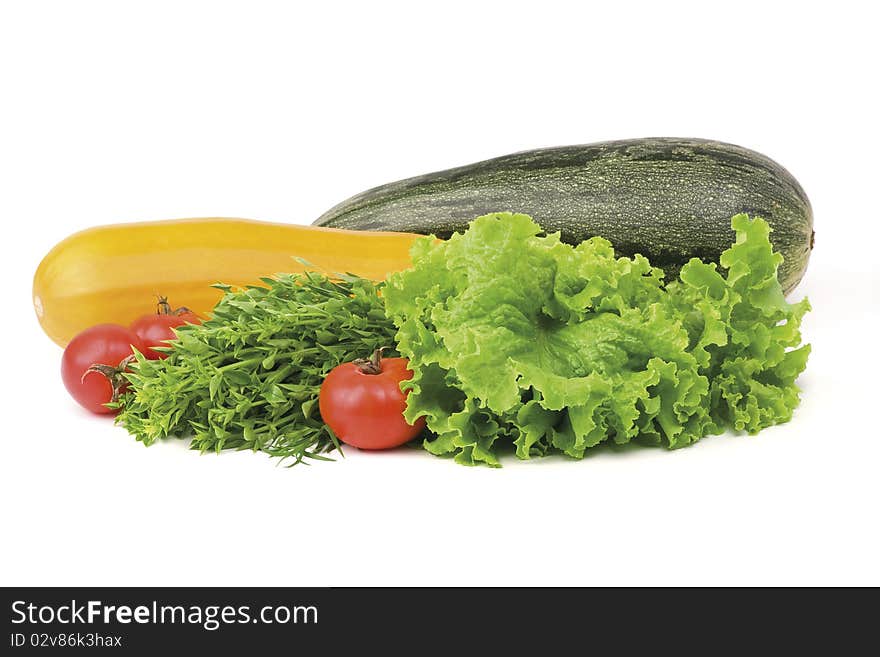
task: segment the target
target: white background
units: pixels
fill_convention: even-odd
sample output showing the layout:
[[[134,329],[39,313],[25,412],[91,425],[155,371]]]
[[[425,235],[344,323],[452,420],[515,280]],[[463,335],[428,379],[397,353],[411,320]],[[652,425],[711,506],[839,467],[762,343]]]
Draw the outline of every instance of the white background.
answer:
[[[0,434],[0,584],[13,585],[880,584],[877,511],[880,440],[878,428],[878,131],[876,22],[855,3],[835,2],[824,11],[767,2],[713,3],[479,3],[347,5],[340,3],[45,2],[3,2],[0,16],[0,195],[3,238],[3,422]],[[351,450],[344,461],[285,470],[260,453],[201,456],[175,441],[144,448],[111,422],[85,413],[68,398],[57,374],[61,352],[39,329],[30,303],[31,276],[50,246],[76,230],[99,224],[195,216],[238,216],[305,224],[353,193],[384,182],[527,148],[643,136],[700,136],[738,143],[773,156],[800,180],[814,205],[817,240],[807,277],[794,296],[808,294],[815,309],[805,320],[805,335],[813,346],[801,407],[790,424],[749,436],[716,436],[674,453],[653,449],[606,452],[577,463],[556,457],[530,463],[506,462],[503,470],[465,468],[416,450],[370,455]]]

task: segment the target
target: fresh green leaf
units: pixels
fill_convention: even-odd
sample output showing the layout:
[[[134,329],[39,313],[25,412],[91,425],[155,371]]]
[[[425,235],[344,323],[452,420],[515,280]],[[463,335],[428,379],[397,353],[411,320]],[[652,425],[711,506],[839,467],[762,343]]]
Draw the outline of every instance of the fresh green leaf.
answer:
[[[339,448],[339,442],[321,422],[317,407],[318,388],[327,372],[340,363],[369,355],[377,348],[394,346],[394,327],[385,315],[378,285],[349,275],[337,281],[314,273],[263,279],[267,286],[234,291],[227,286],[220,286],[226,293],[215,309],[212,318],[200,325],[181,328],[166,360],[148,360],[139,356],[129,375],[129,391],[122,397],[117,421],[145,445],[170,436],[192,437],[191,447],[203,452],[236,449],[258,450],[299,463],[306,459],[322,459],[321,454]]]
[[[597,237],[574,247],[561,243],[558,233],[542,237],[540,227],[526,215],[500,213],[477,218],[466,232],[439,244],[427,237],[413,247],[414,269],[391,275],[384,292],[386,309],[398,328],[397,342],[416,374],[402,386],[409,390],[407,420],[425,416],[433,436],[424,445],[432,454],[451,454],[460,463],[498,465],[498,446],[511,443],[520,459],[555,451],[577,458],[607,439],[622,444],[634,439],[680,447],[728,427],[751,432],[789,419],[799,397],[794,381],[804,367],[810,347],[801,347],[798,326],[809,303],[787,304],[775,274],[782,257],[772,252],[767,222],[740,214],[731,221],[738,240],[720,259],[727,275],[695,259],[681,270],[681,280],[664,286],[663,273],[642,257],[616,258],[611,244]]]

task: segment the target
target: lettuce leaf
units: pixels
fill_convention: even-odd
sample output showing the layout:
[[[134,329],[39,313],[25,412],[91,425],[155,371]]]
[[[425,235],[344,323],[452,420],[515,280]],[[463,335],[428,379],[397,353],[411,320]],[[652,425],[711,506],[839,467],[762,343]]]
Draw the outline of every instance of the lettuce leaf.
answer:
[[[587,449],[609,440],[619,444],[635,440],[676,448],[730,427],[751,432],[790,419],[799,399],[795,379],[805,367],[809,346],[800,347],[799,323],[809,303],[787,304],[775,274],[782,257],[772,251],[767,222],[738,214],[732,221],[737,242],[721,256],[725,276],[713,265],[694,259],[681,270],[680,280],[664,286],[663,273],[641,256],[616,259],[611,243],[597,236],[574,247],[561,243],[558,234],[542,235],[540,227],[525,214],[497,213],[475,219],[466,232],[441,243],[426,237],[413,246],[413,269],[391,275],[384,291],[386,310],[396,325],[399,352],[408,357],[415,376],[402,387],[409,390],[407,420],[425,416],[431,435],[424,447],[436,455],[452,455],[459,463],[499,466],[499,453],[507,448],[523,459],[555,452],[582,459]]]

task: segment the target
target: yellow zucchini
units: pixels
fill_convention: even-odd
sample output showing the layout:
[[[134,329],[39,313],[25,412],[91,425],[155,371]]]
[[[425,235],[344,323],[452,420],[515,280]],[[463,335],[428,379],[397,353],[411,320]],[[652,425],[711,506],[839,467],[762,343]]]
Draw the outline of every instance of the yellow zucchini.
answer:
[[[307,268],[295,258],[307,260],[313,269],[330,273],[351,273],[374,280],[382,280],[389,273],[410,267],[409,248],[418,235],[387,232],[365,232],[234,219],[205,218],[109,225],[90,229],[72,235],[55,246],[41,262],[34,277],[33,302],[40,324],[52,340],[64,347],[76,333],[100,322],[128,324],[142,314],[154,312],[158,295],[167,296],[173,307],[184,306],[205,317],[223,294],[210,286],[216,282],[237,286],[260,283],[260,278],[278,273],[303,271]]]

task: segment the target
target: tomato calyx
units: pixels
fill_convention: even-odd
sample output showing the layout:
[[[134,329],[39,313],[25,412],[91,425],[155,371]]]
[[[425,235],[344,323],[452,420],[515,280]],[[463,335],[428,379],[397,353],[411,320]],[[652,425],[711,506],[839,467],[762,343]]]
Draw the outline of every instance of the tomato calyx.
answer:
[[[176,315],[178,316],[193,312],[187,306],[181,306],[175,309],[173,309],[166,296],[157,295],[158,299],[157,306],[157,314],[162,315]]]
[[[110,384],[112,392],[110,402],[112,403],[117,402],[128,382],[124,375],[124,373],[130,364],[136,359],[133,354],[126,357],[115,367],[106,364],[96,363],[89,366],[82,375],[81,380],[82,382],[89,374],[98,373],[104,376]]]
[[[377,375],[382,373],[381,365],[382,353],[387,347],[382,347],[375,350],[370,359],[355,359],[353,362],[363,374],[372,375]]]

